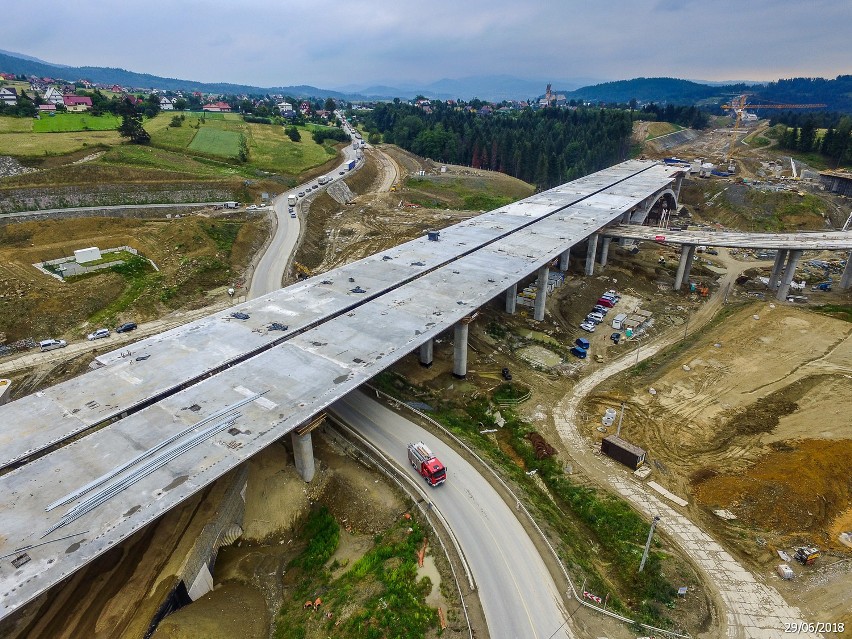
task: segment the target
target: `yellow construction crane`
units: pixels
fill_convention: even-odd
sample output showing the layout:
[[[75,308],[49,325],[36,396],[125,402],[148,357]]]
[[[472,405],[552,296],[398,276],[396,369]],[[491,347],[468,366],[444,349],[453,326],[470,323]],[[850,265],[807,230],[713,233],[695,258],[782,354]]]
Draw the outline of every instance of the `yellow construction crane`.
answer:
[[[747,109],[793,109],[816,108],[826,107],[826,104],[758,104],[748,103],[749,94],[741,94],[731,100],[730,104],[725,104],[721,105],[721,109],[734,112],[735,116],[735,123],[733,128],[729,145],[727,162],[729,171],[733,168],[733,159],[737,134]]]

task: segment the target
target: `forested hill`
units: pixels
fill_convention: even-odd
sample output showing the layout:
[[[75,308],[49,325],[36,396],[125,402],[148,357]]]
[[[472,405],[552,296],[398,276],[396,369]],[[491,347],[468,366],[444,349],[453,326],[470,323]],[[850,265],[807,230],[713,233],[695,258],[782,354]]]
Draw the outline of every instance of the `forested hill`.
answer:
[[[386,103],[363,115],[368,130],[382,133],[385,141],[434,160],[500,171],[546,189],[564,183],[626,159],[629,152],[632,127],[630,113],[624,110],[590,109],[565,110],[561,109],[527,110],[505,115],[492,115],[486,117],[442,103],[434,103],[432,114],[405,104]]]
[[[66,67],[12,56],[0,53],[0,71],[31,76],[58,78],[73,82],[82,79],[106,85],[116,84],[120,86],[139,88],[157,88],[163,90],[199,91],[204,93],[223,94],[252,94],[279,93],[298,96],[345,98],[351,97],[344,94],[307,85],[283,87],[264,88],[247,85],[224,83],[207,83],[171,78],[166,78],[144,73],[138,73],[118,68],[94,67]]]
[[[680,105],[705,104],[721,104],[737,94],[748,93],[752,103],[786,103],[797,104],[824,103],[827,111],[852,113],[852,75],[842,75],[834,79],[814,78],[802,78],[784,79],[764,84],[733,84],[714,86],[672,78],[644,78],[604,83],[564,93],[569,100],[628,104],[633,99],[642,102],[669,103]]]
[[[685,80],[673,78],[642,78],[610,82],[581,88],[565,94],[567,99],[611,103],[628,103],[632,98],[644,104],[650,102],[680,104],[687,105],[729,94],[733,91]]]

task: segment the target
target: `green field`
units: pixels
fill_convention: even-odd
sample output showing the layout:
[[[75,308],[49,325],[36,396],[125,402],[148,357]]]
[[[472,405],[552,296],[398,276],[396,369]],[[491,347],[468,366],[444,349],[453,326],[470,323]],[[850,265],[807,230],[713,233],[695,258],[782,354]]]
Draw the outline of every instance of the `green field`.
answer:
[[[43,115],[38,119],[32,120],[32,130],[37,133],[71,132],[82,131],[105,131],[117,129],[121,121],[120,117],[110,114],[95,116],[82,113],[58,113],[53,116]]]
[[[229,158],[238,156],[240,146],[240,133],[236,131],[205,127],[198,130],[187,148],[190,150],[206,154]]]
[[[121,140],[117,131],[82,131],[78,132],[63,132],[46,135],[31,133],[6,133],[0,134],[0,155],[9,155],[17,157],[42,157],[68,154],[92,146],[120,144]]]
[[[143,126],[151,136],[151,145],[139,146],[125,143],[116,130],[120,119],[110,115],[98,117],[82,114],[60,114],[38,120],[0,115],[0,154],[32,159],[53,157],[84,151],[90,147],[109,150],[96,164],[107,164],[106,171],[111,172],[123,165],[133,167],[134,175],[146,171],[181,173],[184,178],[193,175],[204,178],[234,176],[255,177],[258,169],[292,178],[326,163],[337,155],[333,144],[319,145],[314,142],[308,129],[301,127],[302,139],[297,144],[287,137],[282,126],[244,122],[239,114],[221,113],[185,113],[163,112],[154,118],[143,120]],[[238,154],[241,134],[245,136],[249,151],[248,161],[240,164],[234,161]],[[169,126],[175,115],[185,115],[180,127]],[[156,181],[162,181],[162,176],[158,175]]]

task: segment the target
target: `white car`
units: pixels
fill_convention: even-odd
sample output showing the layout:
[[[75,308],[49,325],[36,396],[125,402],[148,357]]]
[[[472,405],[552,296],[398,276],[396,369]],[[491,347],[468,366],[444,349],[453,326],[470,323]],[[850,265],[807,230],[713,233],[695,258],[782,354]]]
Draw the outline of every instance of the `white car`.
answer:
[[[258,206],[254,204],[247,206],[247,210],[255,210],[259,207]]]
[[[105,328],[101,328],[88,335],[87,339],[91,341],[94,340],[109,337],[110,333],[109,329]]]
[[[592,322],[588,321],[585,321],[579,325],[581,329],[591,333],[595,332],[596,326],[596,324]]]
[[[47,339],[39,342],[40,350],[42,352],[56,349],[65,347],[67,344],[65,340],[57,339]]]

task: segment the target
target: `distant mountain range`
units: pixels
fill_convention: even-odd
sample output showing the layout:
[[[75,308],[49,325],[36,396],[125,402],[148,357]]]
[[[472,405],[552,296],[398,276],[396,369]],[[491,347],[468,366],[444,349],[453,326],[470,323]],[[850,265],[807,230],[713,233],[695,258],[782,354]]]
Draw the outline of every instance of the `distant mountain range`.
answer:
[[[178,90],[217,94],[281,94],[296,97],[331,98],[349,100],[387,100],[395,98],[409,99],[418,95],[441,100],[478,98],[489,101],[536,99],[544,94],[546,81],[523,79],[507,75],[473,76],[456,79],[444,79],[421,86],[413,84],[400,86],[352,84],[332,90],[309,85],[265,87],[228,83],[205,83],[134,72],[118,68],[65,66],[46,62],[31,56],[0,50],[0,72],[59,78],[71,81],[86,79],[95,83],[146,89]],[[608,82],[590,78],[565,79],[552,82],[555,94],[564,94],[568,100],[614,103],[627,103],[634,98],[640,103],[717,105],[737,94],[750,93],[752,102],[825,103],[828,110],[852,113],[852,76],[846,75],[833,80],[800,78],[767,83],[704,83],[672,78],[645,78]]]

